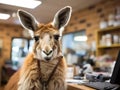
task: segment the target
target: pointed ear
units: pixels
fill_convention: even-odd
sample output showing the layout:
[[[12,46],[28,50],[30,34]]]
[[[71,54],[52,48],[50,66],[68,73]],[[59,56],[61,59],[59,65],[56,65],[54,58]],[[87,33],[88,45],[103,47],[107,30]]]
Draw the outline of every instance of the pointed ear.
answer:
[[[33,31],[37,30],[38,26],[37,27],[38,23],[34,17],[35,16],[33,16],[29,13],[23,10],[18,10],[17,13],[19,20],[21,24],[25,29],[29,30],[30,34],[33,34]]]
[[[63,28],[67,25],[69,21],[71,16],[72,8],[69,6],[67,6],[59,10],[56,14],[52,23],[52,25],[58,29],[61,29],[63,26]]]

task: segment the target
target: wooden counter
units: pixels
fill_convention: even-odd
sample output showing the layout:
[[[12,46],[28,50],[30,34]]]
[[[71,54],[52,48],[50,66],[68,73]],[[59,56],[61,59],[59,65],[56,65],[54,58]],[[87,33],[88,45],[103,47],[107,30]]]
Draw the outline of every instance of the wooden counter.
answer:
[[[66,90],[97,90],[83,85],[73,84],[68,84],[68,89]]]

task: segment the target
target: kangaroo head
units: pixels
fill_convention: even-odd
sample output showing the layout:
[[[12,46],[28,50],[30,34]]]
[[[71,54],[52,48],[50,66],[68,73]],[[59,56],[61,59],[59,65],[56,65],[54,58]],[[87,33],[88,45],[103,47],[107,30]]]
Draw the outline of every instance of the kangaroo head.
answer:
[[[64,29],[64,28],[68,23],[70,19],[71,15],[71,11],[72,11],[70,6],[67,6],[61,9],[56,13],[52,22],[53,23],[46,24],[42,24],[37,21],[34,16],[33,16],[29,13],[23,10],[18,10],[17,14],[21,23],[21,24],[25,29],[29,30],[29,31],[31,35],[31,37],[35,39],[35,42],[34,46],[33,51],[35,55],[35,58],[39,58],[38,59],[47,61],[52,60],[61,54],[61,41],[62,33]]]

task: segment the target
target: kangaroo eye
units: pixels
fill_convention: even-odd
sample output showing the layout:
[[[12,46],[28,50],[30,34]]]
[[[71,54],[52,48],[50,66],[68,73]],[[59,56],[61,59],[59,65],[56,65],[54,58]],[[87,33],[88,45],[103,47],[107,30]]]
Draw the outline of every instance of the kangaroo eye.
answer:
[[[36,42],[37,41],[39,40],[39,36],[35,36],[34,38]]]
[[[58,35],[54,35],[54,39],[57,40],[58,40],[60,36]]]

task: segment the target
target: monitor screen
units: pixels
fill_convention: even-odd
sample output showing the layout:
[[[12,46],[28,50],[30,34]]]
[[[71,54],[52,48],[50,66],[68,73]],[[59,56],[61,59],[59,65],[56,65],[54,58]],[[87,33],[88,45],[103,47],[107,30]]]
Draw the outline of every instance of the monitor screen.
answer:
[[[118,54],[118,55],[114,68],[110,82],[110,83],[115,84],[119,84],[120,86],[120,50]]]

